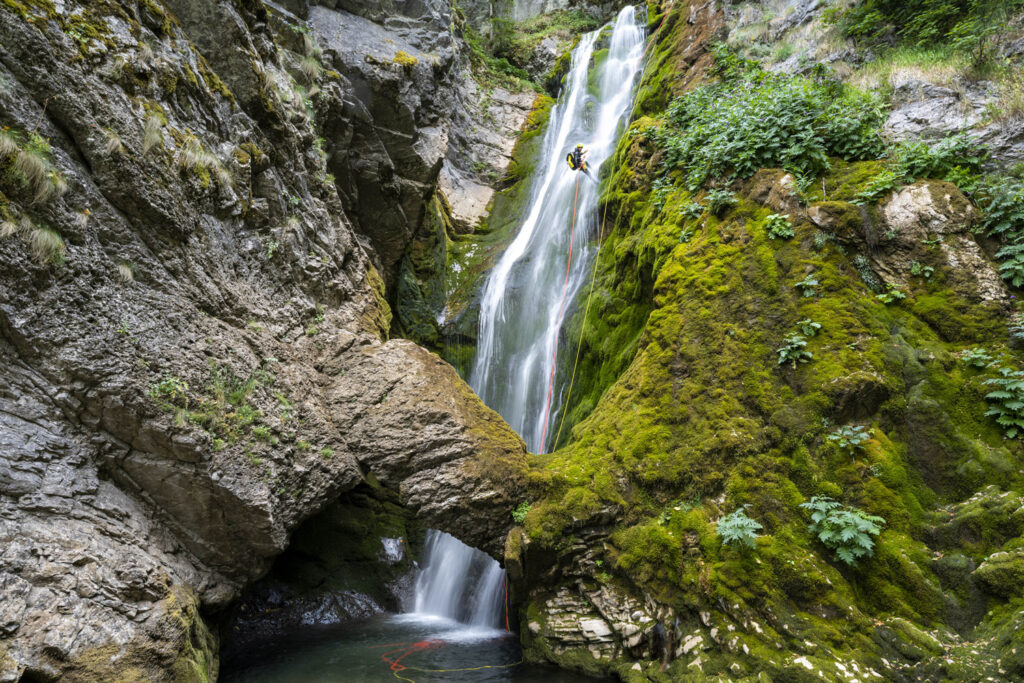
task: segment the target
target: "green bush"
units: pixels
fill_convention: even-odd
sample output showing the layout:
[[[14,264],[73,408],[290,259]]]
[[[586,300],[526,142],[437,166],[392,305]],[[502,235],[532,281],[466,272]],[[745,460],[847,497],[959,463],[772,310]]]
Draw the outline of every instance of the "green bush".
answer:
[[[966,190],[973,185],[987,157],[987,151],[976,139],[962,133],[949,136],[932,145],[922,141],[907,141],[897,144],[892,151],[889,164],[872,179],[855,199],[853,203],[862,204],[871,203],[902,186],[920,179],[943,179],[955,181]]]
[[[774,239],[789,239],[793,237],[795,233],[792,225],[786,216],[775,214],[771,214],[766,219],[765,225],[769,238]]]
[[[803,176],[817,176],[828,167],[828,155],[850,160],[877,158],[884,150],[879,130],[884,118],[884,108],[880,98],[861,93],[832,79],[803,77],[768,73],[719,46],[715,49],[716,71],[722,82],[698,87],[673,100],[662,123],[645,133],[664,149],[664,162],[669,169],[683,171],[687,186],[693,191],[713,178],[744,178],[761,168],[781,166]]]
[[[844,505],[826,496],[814,496],[810,501],[799,506],[811,511],[811,521],[808,528],[823,544],[835,551],[837,558],[849,565],[854,566],[862,558],[873,555],[874,537],[878,536],[885,521],[882,517],[867,514],[856,508]]]
[[[749,505],[745,505],[719,520],[716,526],[716,532],[723,544],[738,548],[754,548],[758,530],[763,528],[761,524],[748,516],[745,511]]]
[[[831,17],[841,24],[845,33],[859,41],[872,44],[888,43],[893,35],[903,42],[920,46],[949,45],[954,49],[971,54],[977,62],[989,57],[994,47],[994,38],[1009,17],[1024,5],[1021,0],[861,0],[846,10],[831,10]]]
[[[986,385],[998,387],[984,397],[992,406],[984,415],[996,417],[996,422],[1003,428],[1006,438],[1015,438],[1019,436],[1024,436],[1024,371],[1007,368],[999,368],[1001,377],[992,378],[985,381]]]

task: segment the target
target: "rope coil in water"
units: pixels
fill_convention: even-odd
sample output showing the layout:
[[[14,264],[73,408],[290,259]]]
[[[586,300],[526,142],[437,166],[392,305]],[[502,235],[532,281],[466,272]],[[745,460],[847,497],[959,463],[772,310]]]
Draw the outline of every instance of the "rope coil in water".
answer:
[[[401,663],[403,659],[417,652],[440,649],[445,647],[445,643],[437,639],[427,639],[422,641],[399,643],[392,643],[373,646],[369,646],[369,649],[392,648],[381,655],[381,659],[389,664],[389,668],[397,679],[411,683],[417,682],[400,674],[405,671],[415,671],[423,673],[449,673],[512,668],[523,663],[522,659],[510,664],[498,665],[483,665],[475,667],[444,669],[437,669],[409,666]]]

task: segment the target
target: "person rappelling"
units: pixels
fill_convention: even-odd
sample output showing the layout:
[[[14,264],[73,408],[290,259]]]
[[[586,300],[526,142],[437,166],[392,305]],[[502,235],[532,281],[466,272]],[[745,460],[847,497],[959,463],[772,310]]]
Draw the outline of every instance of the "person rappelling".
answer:
[[[590,178],[593,179],[589,171],[588,165],[586,161],[586,156],[588,152],[584,149],[582,144],[577,144],[574,150],[568,153],[567,160],[569,167],[574,171],[581,171]]]

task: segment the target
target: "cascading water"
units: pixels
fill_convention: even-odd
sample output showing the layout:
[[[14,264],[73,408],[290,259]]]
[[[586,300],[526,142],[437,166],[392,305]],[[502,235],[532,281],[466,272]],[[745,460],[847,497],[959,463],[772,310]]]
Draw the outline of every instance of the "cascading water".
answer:
[[[469,547],[450,535],[436,530],[428,530],[422,568],[417,578],[414,613],[448,618],[474,626],[495,628],[502,624],[504,572],[492,558],[479,550]]]
[[[563,158],[578,140],[588,148],[591,173],[595,179],[601,164],[613,151],[621,123],[632,100],[632,86],[642,59],[643,42],[633,6],[624,8],[613,22],[607,50],[594,93],[591,69],[597,45],[605,29],[585,35],[575,50],[565,88],[552,112],[542,151],[547,162],[521,229],[486,281],[482,295],[478,352],[469,382],[488,405],[497,410],[536,452],[542,450],[541,438],[548,386],[559,330],[565,317],[564,301],[573,301],[589,271],[593,250],[588,245],[596,226],[597,180],[569,171]],[[428,533],[422,569],[416,584],[415,614],[445,617],[477,627],[500,627],[504,616],[504,572],[492,558],[441,532],[432,530]],[[576,257],[566,275],[571,235]]]
[[[469,382],[486,404],[501,414],[535,452],[542,452],[547,444],[542,443],[549,381],[552,376],[561,325],[588,275],[595,249],[590,246],[597,224],[598,182],[568,169],[564,157],[577,142],[588,148],[591,173],[596,179],[601,164],[613,151],[622,121],[632,100],[633,84],[643,58],[643,36],[632,6],[625,7],[614,20],[606,57],[600,68],[596,91],[590,69],[601,30],[584,36],[573,53],[570,70],[558,103],[553,107],[543,146],[544,172],[534,190],[529,211],[517,235],[490,274],[483,288],[479,318],[478,349]],[[555,390],[548,417],[552,423],[557,419],[560,392]],[[570,248],[574,254],[571,270],[566,269]]]

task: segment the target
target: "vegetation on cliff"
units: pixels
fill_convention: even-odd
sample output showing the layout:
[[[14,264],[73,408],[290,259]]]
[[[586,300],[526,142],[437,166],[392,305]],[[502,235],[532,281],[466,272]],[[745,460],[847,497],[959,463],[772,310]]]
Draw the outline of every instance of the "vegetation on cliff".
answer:
[[[991,590],[974,567],[999,566],[994,553],[1018,548],[1020,528],[991,513],[968,512],[974,500],[1021,499],[1020,370],[1024,359],[1010,328],[1018,307],[975,241],[992,257],[998,248],[982,236],[1000,224],[1016,242],[1018,197],[984,175],[976,143],[889,144],[881,134],[886,105],[818,68],[801,75],[770,74],[707,41],[706,24],[685,21],[692,3],[681,2],[662,15],[651,5],[650,28],[662,27],[640,87],[634,117],[605,178],[606,222],[589,314],[581,301],[567,337],[582,340],[574,391],[558,451],[539,460],[521,542],[510,546],[513,564],[554,557],[566,574],[670,608],[668,643],[693,643],[634,668],[571,646],[552,650],[544,606],[555,590],[540,584],[528,596],[524,632],[529,655],[632,677],[674,681],[706,675],[846,678],[852,670],[891,678],[922,674],[969,681],[983,675],[1024,675],[1024,661],[1011,649],[1022,596],[1019,589]],[[737,521],[737,507],[758,526],[722,536]],[[580,571],[580,553],[601,570]]]

